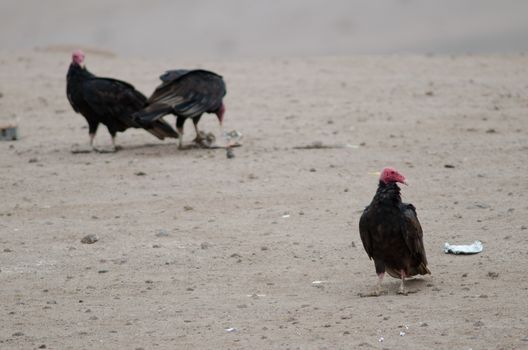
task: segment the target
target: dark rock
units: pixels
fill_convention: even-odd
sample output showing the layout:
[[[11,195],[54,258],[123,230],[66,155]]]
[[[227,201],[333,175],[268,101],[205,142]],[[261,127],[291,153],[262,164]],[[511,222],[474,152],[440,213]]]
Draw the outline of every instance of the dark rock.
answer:
[[[86,244],[92,244],[98,241],[99,239],[97,235],[93,234],[88,234],[81,239],[81,243]]]

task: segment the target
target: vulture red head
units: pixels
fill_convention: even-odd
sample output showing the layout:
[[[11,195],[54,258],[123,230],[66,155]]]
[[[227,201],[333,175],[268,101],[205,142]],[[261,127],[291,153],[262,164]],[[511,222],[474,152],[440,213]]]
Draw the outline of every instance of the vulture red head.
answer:
[[[75,50],[72,54],[72,62],[80,66],[82,66],[84,62],[85,55],[83,51],[81,50]]]
[[[380,177],[380,181],[381,181],[386,184],[391,183],[397,182],[407,185],[405,177],[401,174],[395,169],[391,167],[387,167],[382,170]]]

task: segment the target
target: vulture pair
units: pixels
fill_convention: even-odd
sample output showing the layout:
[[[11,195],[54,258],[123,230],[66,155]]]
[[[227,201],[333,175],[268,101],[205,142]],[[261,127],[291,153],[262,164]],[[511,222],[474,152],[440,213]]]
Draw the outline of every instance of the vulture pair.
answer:
[[[182,148],[183,126],[186,119],[191,118],[194,124],[198,139],[199,135],[197,125],[203,113],[215,113],[221,125],[226,108],[222,102],[226,92],[225,84],[221,76],[205,70],[178,70],[168,71],[160,77],[162,83],[155,90],[151,96],[147,98],[129,83],[115,79],[98,77],[88,71],[84,65],[85,54],[78,50],[72,53],[72,60],[67,75],[67,97],[74,111],[84,116],[88,123],[90,147],[94,149],[93,142],[99,124],[105,125],[111,135],[113,151],[116,151],[115,137],[117,132],[122,132],[129,128],[142,128],[160,139],[169,138],[179,138],[179,147]],[[161,118],[168,114],[174,114],[176,118],[176,131]]]
[[[423,232],[413,205],[402,202],[398,183],[406,184],[406,178],[396,170],[389,167],[382,170],[377,191],[370,204],[365,208],[359,222],[360,235],[364,248],[370,259],[374,260],[375,269],[378,276],[378,281],[375,291],[369,296],[378,296],[381,292],[381,283],[386,272],[392,277],[401,279],[399,294],[406,294],[404,283],[405,278],[417,275],[431,274],[428,268],[423,241]]]

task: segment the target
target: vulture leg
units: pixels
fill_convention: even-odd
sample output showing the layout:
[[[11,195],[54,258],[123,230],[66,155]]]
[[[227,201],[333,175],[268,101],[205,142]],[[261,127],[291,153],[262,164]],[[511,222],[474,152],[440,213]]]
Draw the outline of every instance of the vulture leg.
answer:
[[[381,287],[382,281],[384,277],[385,272],[382,272],[377,274],[378,276],[378,280],[376,284],[376,286],[374,290],[368,293],[360,293],[359,296],[362,297],[377,297],[384,293]]]
[[[405,276],[405,272],[406,271],[402,270],[400,272],[401,279],[401,283],[399,289],[398,294],[407,295],[407,291],[405,289],[404,284]]]
[[[200,121],[201,117],[202,116],[199,116],[192,119],[193,121],[194,126],[196,134],[196,138],[194,140],[195,143],[201,143],[202,139],[202,138],[199,131],[198,126],[198,122]]]
[[[376,285],[376,291],[375,289],[376,296],[377,296],[381,295],[382,291],[381,287],[382,281],[384,277],[384,272],[380,273],[378,273],[378,281]]]
[[[90,133],[89,136],[89,144],[92,149],[94,148],[93,142],[94,144],[95,133]]]
[[[195,140],[194,138],[194,142],[199,143],[201,142],[202,138],[199,131],[197,124],[198,123],[194,121],[194,118],[193,120],[196,134]]]
[[[95,122],[91,120],[88,120],[89,136],[89,142],[90,148],[95,151],[96,151],[96,149],[94,145],[94,140],[99,124],[98,122]]]
[[[181,150],[182,148],[183,150],[183,140],[184,130],[183,128],[186,118],[179,116],[177,116],[176,123],[176,130],[178,134],[179,142],[178,148]]]

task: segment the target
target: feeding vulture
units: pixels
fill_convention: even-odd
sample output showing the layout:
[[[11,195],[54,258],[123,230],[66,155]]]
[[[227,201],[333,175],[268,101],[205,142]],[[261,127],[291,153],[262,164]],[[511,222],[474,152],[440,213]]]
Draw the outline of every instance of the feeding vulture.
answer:
[[[182,148],[183,130],[184,123],[187,118],[192,118],[196,133],[196,137],[195,141],[199,141],[200,137],[198,127],[198,123],[203,113],[215,113],[221,126],[223,121],[225,110],[223,99],[226,93],[226,87],[223,78],[215,73],[208,71],[199,69],[197,70],[170,70],[160,76],[162,82],[148,99],[146,107],[134,115],[136,120],[143,125],[148,126],[165,115],[172,114],[176,116],[176,129],[180,137],[179,148]]]
[[[170,137],[175,138],[179,136],[172,127],[160,118],[146,127],[134,121],[132,114],[143,108],[147,100],[145,96],[134,88],[131,84],[115,79],[98,77],[88,71],[84,65],[85,53],[77,49],[72,55],[72,60],[67,75],[67,97],[75,112],[82,114],[88,122],[89,129],[90,145],[94,150],[93,141],[100,122],[106,126],[112,138],[113,151],[116,151],[115,138],[117,131],[121,132],[129,128],[144,128],[159,139]]]
[[[360,236],[364,247],[370,259],[374,259],[375,269],[378,276],[378,281],[375,292],[370,295],[378,296],[381,292],[381,284],[385,271],[392,277],[401,279],[401,284],[399,290],[399,294],[406,294],[404,283],[405,278],[416,275],[430,274],[427,264],[426,254],[424,249],[422,228],[417,217],[416,210],[412,204],[402,203],[398,183],[406,184],[405,177],[393,168],[388,167],[382,170],[377,191],[371,203],[365,208],[359,222]]]

